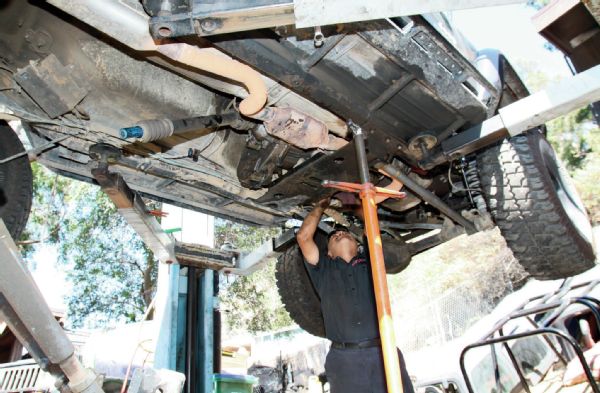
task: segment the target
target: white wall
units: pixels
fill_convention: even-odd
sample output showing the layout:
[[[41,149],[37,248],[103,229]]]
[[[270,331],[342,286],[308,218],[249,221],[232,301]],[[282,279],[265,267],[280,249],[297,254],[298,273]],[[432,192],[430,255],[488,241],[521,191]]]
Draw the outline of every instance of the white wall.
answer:
[[[166,204],[163,204],[162,211],[169,214],[162,218],[161,225],[165,230],[176,228],[182,228],[183,231],[172,233],[176,240],[187,243],[193,243],[213,247],[214,245],[214,217],[201,213]]]

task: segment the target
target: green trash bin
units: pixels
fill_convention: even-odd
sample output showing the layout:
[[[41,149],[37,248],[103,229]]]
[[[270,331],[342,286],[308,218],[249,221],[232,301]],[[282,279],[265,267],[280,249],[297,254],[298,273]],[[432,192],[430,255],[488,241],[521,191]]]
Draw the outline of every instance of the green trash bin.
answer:
[[[255,376],[245,375],[219,374],[213,374],[214,388],[214,393],[252,393],[254,385],[258,384],[258,380]]]

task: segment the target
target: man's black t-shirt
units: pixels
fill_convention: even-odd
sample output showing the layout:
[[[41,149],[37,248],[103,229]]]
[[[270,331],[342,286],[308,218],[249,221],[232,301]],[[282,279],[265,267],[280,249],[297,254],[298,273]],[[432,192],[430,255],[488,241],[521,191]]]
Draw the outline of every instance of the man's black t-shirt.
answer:
[[[312,281],[321,300],[321,308],[325,326],[326,338],[334,342],[355,343],[380,337],[379,336],[376,307],[369,261],[363,255],[359,254],[347,263],[340,257],[333,259],[325,255],[321,255],[317,266],[305,262]]]

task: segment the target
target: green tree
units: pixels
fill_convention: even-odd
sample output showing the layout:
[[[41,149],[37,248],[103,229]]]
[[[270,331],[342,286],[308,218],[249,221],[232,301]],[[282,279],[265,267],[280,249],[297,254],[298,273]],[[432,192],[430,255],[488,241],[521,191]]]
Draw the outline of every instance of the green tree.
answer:
[[[74,326],[98,327],[125,321],[133,321],[140,317],[151,300],[157,273],[157,263],[138,235],[126,223],[108,197],[96,186],[62,177],[51,172],[39,165],[33,163],[34,183],[34,200],[29,222],[21,242],[26,260],[34,262],[36,246],[42,243],[54,245],[58,251],[59,259],[58,263],[66,267],[67,275],[72,284],[73,290],[66,300],[69,311],[69,319]]]
[[[293,322],[285,310],[278,294],[275,276],[275,261],[270,261],[260,270],[248,276],[226,276],[222,281],[220,296],[221,308],[225,315],[225,325],[231,332],[239,332],[246,331],[252,333],[275,330],[292,325]],[[215,242],[218,247],[228,243],[243,252],[248,252],[257,247],[265,241],[279,234],[279,230],[275,228],[259,228],[238,224],[216,218],[215,225]]]

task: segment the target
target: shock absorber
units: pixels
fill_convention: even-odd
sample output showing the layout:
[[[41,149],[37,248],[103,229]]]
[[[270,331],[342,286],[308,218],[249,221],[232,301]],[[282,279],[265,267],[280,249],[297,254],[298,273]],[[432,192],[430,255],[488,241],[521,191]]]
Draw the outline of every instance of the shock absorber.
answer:
[[[214,130],[223,126],[227,126],[238,129],[247,129],[255,126],[255,124],[241,119],[237,112],[230,112],[228,113],[211,115],[182,119],[155,119],[139,121],[135,126],[120,128],[120,136],[124,139],[135,139],[140,142],[146,143],[168,137],[172,135],[198,130]]]
[[[487,205],[481,191],[481,185],[477,168],[477,163],[475,157],[468,158],[462,157],[461,159],[460,166],[463,178],[466,188],[466,190],[473,205],[481,212],[487,212]]]

